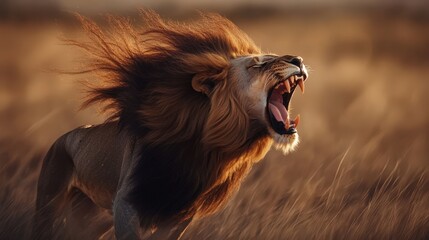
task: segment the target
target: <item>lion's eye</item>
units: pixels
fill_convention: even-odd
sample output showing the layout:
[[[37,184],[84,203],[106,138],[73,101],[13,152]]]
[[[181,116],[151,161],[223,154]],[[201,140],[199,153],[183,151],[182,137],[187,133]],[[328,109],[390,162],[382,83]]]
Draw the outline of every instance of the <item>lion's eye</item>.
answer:
[[[265,66],[267,62],[266,61],[264,62],[258,57],[254,57],[251,62],[247,68],[249,69],[252,68],[259,68]]]
[[[256,67],[257,65],[261,63],[259,57],[253,57],[247,67],[248,68]]]
[[[264,62],[260,63],[254,66],[255,67],[262,67],[266,65],[267,63],[268,62]]]
[[[266,62],[258,62],[260,63],[256,63],[249,67],[254,68],[259,68],[264,66],[268,63]]]

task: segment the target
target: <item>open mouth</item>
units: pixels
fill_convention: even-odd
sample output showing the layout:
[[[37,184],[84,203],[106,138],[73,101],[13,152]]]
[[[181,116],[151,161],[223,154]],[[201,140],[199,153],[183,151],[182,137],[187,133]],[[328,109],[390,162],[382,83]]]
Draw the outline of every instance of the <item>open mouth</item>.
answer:
[[[269,117],[270,122],[273,130],[277,133],[283,135],[288,134],[288,135],[296,133],[297,131],[296,129],[300,121],[300,118],[298,114],[292,121],[289,115],[289,106],[293,93],[298,86],[303,94],[304,90],[304,82],[307,76],[300,74],[290,76],[286,79],[279,82],[269,91],[268,98],[268,104],[267,109]]]

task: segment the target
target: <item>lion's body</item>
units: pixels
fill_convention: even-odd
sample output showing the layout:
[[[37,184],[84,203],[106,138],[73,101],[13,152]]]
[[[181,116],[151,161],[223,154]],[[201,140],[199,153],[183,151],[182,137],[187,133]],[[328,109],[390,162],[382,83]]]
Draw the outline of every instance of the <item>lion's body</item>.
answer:
[[[97,205],[107,209],[112,209],[112,200],[115,197],[121,175],[122,165],[126,165],[132,159],[127,156],[132,156],[133,138],[129,136],[126,132],[118,129],[117,123],[114,122],[95,126],[79,128],[65,135],[64,144],[66,151],[70,156],[73,162],[74,170],[71,183],[72,187],[78,188],[90,198]]]
[[[123,131],[119,131],[116,123],[112,122],[96,126],[87,126],[76,129],[60,137],[53,145],[45,158],[39,179],[38,190],[38,195],[36,206],[39,210],[36,215],[36,237],[42,238],[52,238],[52,232],[47,225],[54,225],[54,217],[49,220],[49,216],[55,216],[62,212],[57,212],[72,194],[74,189],[78,189],[88,197],[97,206],[109,210],[113,210],[113,200],[116,194],[121,176],[122,166],[130,162],[129,156],[133,154],[130,148],[134,141]]]
[[[203,20],[190,26],[163,21],[154,12],[144,11],[148,27],[142,34],[143,41],[124,20],[112,19],[118,31],[127,34],[116,38],[109,38],[92,22],[82,19],[85,28],[89,31],[93,43],[68,42],[93,53],[94,61],[91,69],[103,73],[107,86],[93,88],[87,104],[105,103],[105,109],[113,111],[105,124],[78,128],[59,138],[51,148],[45,159],[39,179],[35,225],[35,233],[43,231],[42,239],[52,238],[52,228],[71,190],[78,189],[96,205],[112,212],[116,237],[120,239],[133,239],[143,237],[154,239],[179,238],[192,219],[213,213],[223,206],[254,164],[263,158],[273,144],[287,152],[297,146],[298,136],[294,127],[298,124],[287,117],[287,106],[293,91],[287,96],[285,87],[278,87],[289,79],[294,90],[299,80],[292,75],[304,76],[301,80],[301,86],[307,74],[301,58],[290,56],[263,55],[246,34],[224,18],[214,14],[203,15]],[[268,98],[276,85],[276,95],[284,94],[286,101],[272,100],[276,107],[269,108],[279,112],[273,115],[267,111]],[[270,116],[282,122],[280,130],[274,130],[270,124]]]
[[[147,216],[151,216],[150,210],[157,210],[161,218],[156,220],[157,223],[175,226],[180,223],[195,215],[203,216],[206,212],[197,210],[208,209],[213,212],[228,198],[229,188],[235,188],[251,167],[251,162],[247,159],[238,160],[234,166],[224,170],[220,175],[224,175],[230,172],[229,179],[223,179],[212,192],[207,188],[213,185],[211,177],[201,172],[202,166],[194,166],[197,172],[199,180],[192,179],[192,169],[182,169],[187,173],[180,174],[184,179],[167,175],[174,175],[181,171],[178,164],[185,160],[176,155],[177,151],[167,148],[173,158],[181,160],[174,163],[169,161],[168,152],[146,152],[135,137],[119,127],[118,122],[111,122],[94,126],[85,126],[74,130],[64,135],[57,140],[46,156],[39,182],[37,205],[39,209],[44,209],[36,218],[36,222],[48,223],[42,220],[46,215],[57,214],[56,210],[71,193],[71,189],[78,189],[82,192],[97,206],[115,212],[115,204],[118,192],[122,193],[119,199],[128,196],[132,190],[131,177],[136,172],[145,180],[141,190],[141,197],[148,200],[145,206],[148,212]],[[262,146],[258,153],[253,154],[252,162],[259,160],[264,156],[271,146],[269,138],[265,144],[258,143]],[[211,202],[202,202],[197,205],[196,201],[201,193],[205,194],[204,200],[208,200]],[[135,171],[137,166],[144,161],[146,169]],[[162,155],[164,159],[155,159],[157,154]],[[39,237],[48,237],[50,233],[46,232]],[[160,166],[152,161],[159,160]],[[58,200],[58,203],[53,203],[52,199]],[[165,220],[171,218],[172,224]],[[180,230],[173,238],[181,234]],[[121,236],[129,236],[129,233],[125,233]],[[44,194],[50,196],[43,199]],[[165,206],[170,207],[163,212]],[[58,174],[51,174],[54,170]],[[197,187],[192,184],[199,184]],[[162,235],[160,239],[166,236]]]

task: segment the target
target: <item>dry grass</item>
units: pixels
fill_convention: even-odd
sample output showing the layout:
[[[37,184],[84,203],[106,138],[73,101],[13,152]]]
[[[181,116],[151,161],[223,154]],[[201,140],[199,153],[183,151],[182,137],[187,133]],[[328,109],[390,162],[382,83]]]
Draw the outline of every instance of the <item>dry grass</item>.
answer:
[[[263,49],[281,54],[300,54],[312,69],[305,94],[294,98],[294,112],[302,115],[300,131],[302,141],[298,150],[286,157],[273,150],[249,175],[239,191],[224,210],[215,215],[193,223],[184,239],[429,239],[429,233],[429,137],[429,115],[426,104],[429,82],[424,79],[428,76],[429,50],[429,19],[406,12],[362,14],[342,14],[335,12],[327,14],[313,14],[281,15],[256,19],[233,18]],[[62,133],[82,124],[101,122],[101,118],[92,111],[76,112],[82,96],[76,77],[47,74],[39,71],[40,67],[53,62],[69,67],[72,61],[82,57],[74,50],[58,44],[58,30],[65,31],[68,36],[81,37],[80,30],[62,25],[44,24],[40,26],[0,22],[0,127],[0,239],[29,239],[36,181],[42,157],[47,148]],[[98,216],[88,220],[91,227],[76,226],[66,234],[72,239],[94,239],[94,228],[110,224],[110,219]]]

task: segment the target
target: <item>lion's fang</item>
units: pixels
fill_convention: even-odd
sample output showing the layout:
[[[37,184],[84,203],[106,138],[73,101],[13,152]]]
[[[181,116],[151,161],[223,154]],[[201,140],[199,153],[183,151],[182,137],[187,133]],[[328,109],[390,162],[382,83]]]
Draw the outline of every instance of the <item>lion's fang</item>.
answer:
[[[283,83],[285,87],[287,92],[290,93],[290,86],[288,82],[286,81],[283,82]]]
[[[298,82],[298,84],[300,88],[302,93],[304,93],[305,87],[304,82],[301,78]]]

